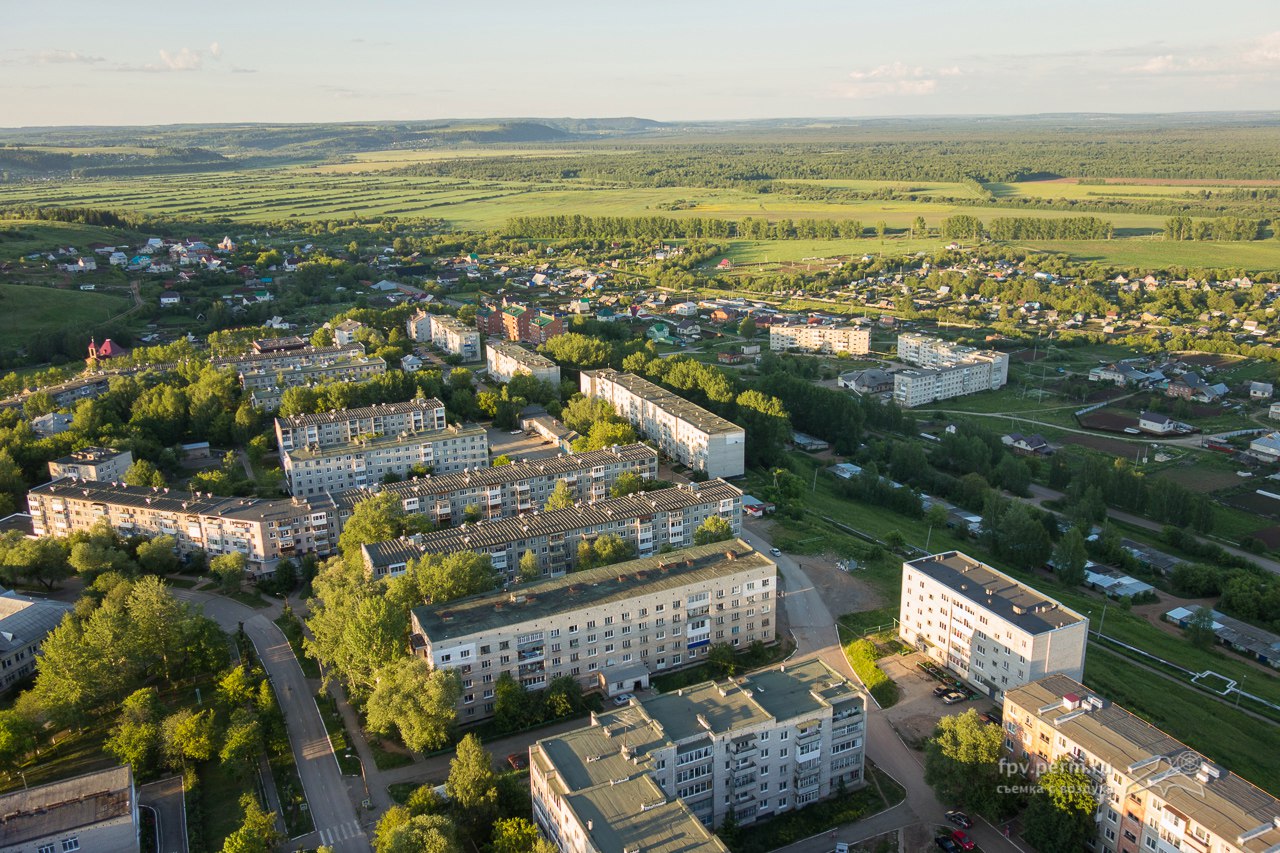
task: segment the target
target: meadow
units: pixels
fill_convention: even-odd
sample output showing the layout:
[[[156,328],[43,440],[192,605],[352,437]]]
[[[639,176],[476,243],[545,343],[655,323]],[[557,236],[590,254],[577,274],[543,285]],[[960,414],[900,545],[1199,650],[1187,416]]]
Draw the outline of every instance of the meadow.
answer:
[[[10,284],[0,284],[0,313],[4,316],[3,325],[9,337],[26,340],[47,334],[61,334],[70,328],[87,329],[104,322],[128,308],[132,302],[127,297],[104,293]]]

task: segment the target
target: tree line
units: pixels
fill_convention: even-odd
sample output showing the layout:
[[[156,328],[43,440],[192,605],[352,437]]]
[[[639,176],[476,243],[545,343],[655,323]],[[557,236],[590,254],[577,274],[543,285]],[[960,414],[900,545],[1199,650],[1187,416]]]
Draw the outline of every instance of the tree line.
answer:
[[[1184,241],[1194,240],[1199,241],[1248,241],[1261,239],[1263,235],[1263,226],[1267,220],[1228,216],[1207,220],[1202,219],[1194,220],[1186,216],[1176,216],[1166,219],[1163,230],[1165,240]]]
[[[856,220],[806,219],[773,221],[748,217],[738,220],[696,217],[683,218],[655,216],[619,217],[607,216],[584,216],[575,214],[515,217],[508,220],[504,233],[521,237],[551,239],[638,239],[642,240],[738,238],[760,240],[817,239],[845,239],[861,237],[864,232],[863,224]]]

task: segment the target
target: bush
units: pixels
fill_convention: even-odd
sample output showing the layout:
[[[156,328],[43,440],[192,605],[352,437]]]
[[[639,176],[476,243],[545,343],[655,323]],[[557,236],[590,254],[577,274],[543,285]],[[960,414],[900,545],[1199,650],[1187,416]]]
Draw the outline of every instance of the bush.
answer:
[[[859,639],[851,642],[844,647],[845,655],[854,671],[881,708],[887,708],[896,703],[899,697],[898,686],[876,663],[878,657],[876,646],[870,640]]]

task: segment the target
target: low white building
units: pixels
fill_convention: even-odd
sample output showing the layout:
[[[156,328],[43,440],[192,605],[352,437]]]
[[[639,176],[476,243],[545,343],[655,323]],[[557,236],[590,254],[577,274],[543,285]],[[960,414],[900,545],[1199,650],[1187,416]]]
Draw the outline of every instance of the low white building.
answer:
[[[74,451],[69,455],[49,462],[48,466],[51,480],[66,477],[104,482],[122,481],[126,472],[134,461],[131,451],[97,447],[87,447],[80,450]]]
[[[924,650],[931,659],[954,672],[979,691],[998,701],[1006,691],[1051,674],[1062,674],[1075,679],[1082,679],[1089,619],[991,567],[960,552],[953,551],[904,562],[898,633],[905,645]]]
[[[1138,428],[1143,431],[1159,435],[1169,434],[1176,430],[1177,424],[1172,418],[1164,414],[1145,411],[1139,415]]]

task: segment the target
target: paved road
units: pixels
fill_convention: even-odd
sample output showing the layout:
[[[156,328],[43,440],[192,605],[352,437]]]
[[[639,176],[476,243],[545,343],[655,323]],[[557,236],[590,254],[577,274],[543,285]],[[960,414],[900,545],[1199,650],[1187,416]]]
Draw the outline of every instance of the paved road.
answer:
[[[301,668],[284,635],[267,614],[226,598],[188,590],[174,589],[175,597],[202,604],[206,613],[228,632],[234,632],[242,623],[275,687],[277,697],[285,716],[291,743],[302,784],[317,831],[294,841],[309,847],[326,844],[339,853],[368,853],[371,844],[341,775],[326,731]]]
[[[1217,546],[1229,553],[1251,561],[1260,567],[1273,573],[1280,574],[1280,561],[1254,554],[1228,544],[1202,537],[1195,537],[1201,542]],[[1110,518],[1155,532],[1162,532],[1166,525],[1120,510],[1108,509],[1107,513]],[[1063,493],[1037,484],[1033,484],[1029,487],[1031,498],[1011,497],[1039,507],[1046,501],[1052,501],[1063,497]]]
[[[182,779],[181,775],[139,786],[138,791],[138,801],[140,806],[150,808],[156,816],[159,839],[158,853],[187,853],[186,826]]]

